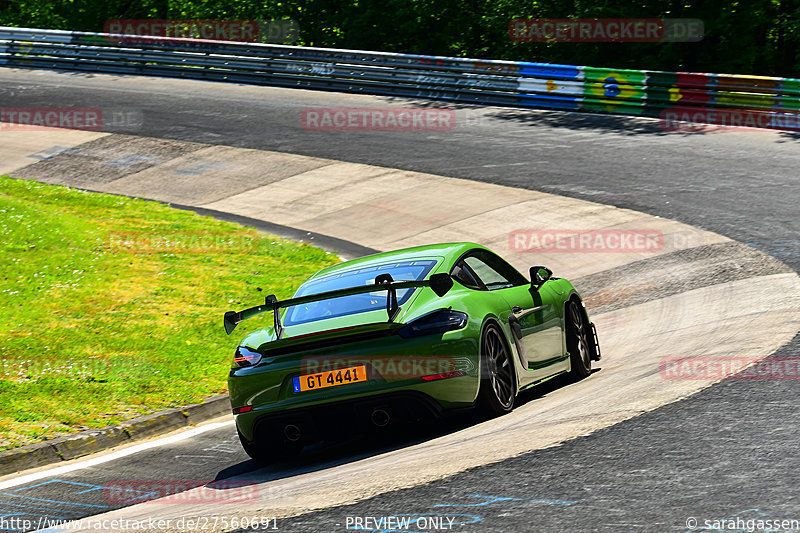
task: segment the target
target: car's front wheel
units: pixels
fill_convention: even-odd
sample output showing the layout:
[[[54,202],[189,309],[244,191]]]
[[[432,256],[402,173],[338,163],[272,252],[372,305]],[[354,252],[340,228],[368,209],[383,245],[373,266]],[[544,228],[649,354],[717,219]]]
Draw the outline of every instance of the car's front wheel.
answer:
[[[510,412],[514,407],[516,392],[516,383],[512,358],[501,329],[497,324],[491,323],[485,329],[481,338],[481,359],[482,363],[481,382],[479,397],[480,404],[487,413],[493,416],[498,416]]]

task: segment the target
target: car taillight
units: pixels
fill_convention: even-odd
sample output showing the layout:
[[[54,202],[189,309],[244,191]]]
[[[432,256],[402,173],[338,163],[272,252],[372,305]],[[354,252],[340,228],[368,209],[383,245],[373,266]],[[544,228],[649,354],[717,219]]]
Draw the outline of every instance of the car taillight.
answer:
[[[242,346],[237,348],[234,357],[234,362],[240,367],[244,367],[253,366],[259,363],[262,357],[261,353],[254,351]]]
[[[449,331],[464,328],[467,324],[469,316],[465,313],[448,309],[440,309],[422,316],[406,325],[397,332],[401,337],[406,338],[414,337],[433,334],[440,334]]]

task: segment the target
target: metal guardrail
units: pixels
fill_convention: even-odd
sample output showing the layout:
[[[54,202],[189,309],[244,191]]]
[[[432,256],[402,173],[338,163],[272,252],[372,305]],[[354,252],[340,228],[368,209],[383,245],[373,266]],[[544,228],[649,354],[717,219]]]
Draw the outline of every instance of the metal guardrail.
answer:
[[[800,79],[601,68],[540,63],[473,59],[234,42],[0,27],[0,66],[173,77],[440,100],[469,103],[663,117],[666,112],[688,117],[697,122],[713,122],[714,112],[729,119],[740,112],[757,119],[758,124],[742,124],[777,129],[800,129],[796,114],[800,109]],[[787,127],[787,119],[793,119],[794,127]]]

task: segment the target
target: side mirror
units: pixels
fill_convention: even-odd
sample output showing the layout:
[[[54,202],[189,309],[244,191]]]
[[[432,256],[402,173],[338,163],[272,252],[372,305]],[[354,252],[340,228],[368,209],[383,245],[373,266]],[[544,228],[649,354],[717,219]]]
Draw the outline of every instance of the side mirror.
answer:
[[[434,274],[430,277],[430,288],[440,297],[444,296],[453,286],[453,281],[449,274],[445,273],[440,273]]]
[[[530,269],[531,285],[534,290],[538,290],[541,286],[551,278],[553,274],[551,270],[543,266],[532,266]]]

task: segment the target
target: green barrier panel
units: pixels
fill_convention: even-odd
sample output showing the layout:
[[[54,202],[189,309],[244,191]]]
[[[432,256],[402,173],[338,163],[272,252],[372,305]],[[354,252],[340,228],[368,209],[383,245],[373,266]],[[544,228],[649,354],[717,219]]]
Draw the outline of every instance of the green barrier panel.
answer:
[[[795,95],[800,95],[800,79],[784,78],[781,82],[780,92],[784,95],[788,94]]]
[[[784,95],[780,95],[777,99],[774,109],[779,110],[784,110],[795,111],[800,110],[800,97],[794,96]]]
[[[584,82],[597,83],[605,83],[608,77],[611,76],[619,80],[626,80],[621,83],[644,85],[643,84],[647,77],[647,72],[642,70],[602,68],[601,68],[584,66],[579,68],[583,75]]]
[[[646,86],[644,87],[648,107],[655,107],[654,112],[649,115],[657,117],[661,110],[669,108],[675,105],[680,105],[684,97],[679,87],[675,87],[678,78],[677,73],[656,71],[647,71]]]
[[[584,101],[581,107],[585,111],[608,112],[622,112],[630,114],[641,114],[646,96],[644,85],[646,74],[642,71],[622,69],[603,69],[588,67],[584,67]]]
[[[800,110],[800,79],[759,76],[652,71],[583,67],[584,77],[584,100],[581,105],[581,110],[593,112],[616,113],[659,117],[666,111],[686,109],[703,109],[712,114],[716,108],[725,114],[744,112],[759,118],[765,113],[785,111],[792,114]]]
[[[678,78],[676,73],[672,72],[652,71],[643,71],[647,75],[646,80],[648,87],[653,87],[657,86],[663,88],[670,88],[675,87]]]
[[[717,91],[717,97],[715,105],[722,107],[740,107],[764,109],[768,109],[774,106],[777,98],[773,95],[765,95],[752,93]]]

